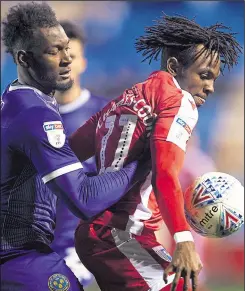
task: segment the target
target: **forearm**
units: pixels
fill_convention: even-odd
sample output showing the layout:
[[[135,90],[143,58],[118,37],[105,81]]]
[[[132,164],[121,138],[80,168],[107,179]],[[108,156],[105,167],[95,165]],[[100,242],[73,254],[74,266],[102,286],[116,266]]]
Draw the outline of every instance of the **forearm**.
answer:
[[[103,211],[121,199],[130,187],[132,187],[135,182],[133,178],[136,170],[137,163],[134,162],[119,171],[111,173],[107,173],[97,176],[89,177],[84,173],[83,169],[73,171],[47,182],[47,186],[59,197],[64,200],[70,210],[78,217],[84,219],[88,219]]]
[[[158,204],[162,217],[168,228],[171,234],[173,235],[178,232],[187,231],[191,230],[185,216],[184,209],[184,201],[182,192],[178,177],[176,174],[170,171],[162,171],[161,173],[153,175],[153,185],[156,197]]]
[[[166,141],[157,140],[151,143],[153,172],[152,182],[158,204],[161,214],[170,232],[175,238],[177,233],[191,230],[185,216],[184,205],[184,199],[181,187],[179,180],[179,174],[181,169],[183,165],[184,157],[184,151],[174,144]],[[193,239],[190,237],[190,233],[186,233],[188,240]]]

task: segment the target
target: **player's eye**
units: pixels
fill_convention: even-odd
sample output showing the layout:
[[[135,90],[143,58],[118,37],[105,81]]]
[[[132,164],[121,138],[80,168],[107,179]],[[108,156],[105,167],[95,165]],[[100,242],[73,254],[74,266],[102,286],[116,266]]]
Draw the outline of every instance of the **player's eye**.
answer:
[[[209,79],[209,75],[207,74],[202,74],[201,73],[200,78],[204,80],[205,79]]]
[[[53,50],[48,52],[48,54],[53,55],[57,55],[58,53],[58,48],[57,50]]]
[[[209,72],[203,72],[201,73],[200,74],[200,78],[203,80],[213,80],[214,82],[215,79],[213,73]]]

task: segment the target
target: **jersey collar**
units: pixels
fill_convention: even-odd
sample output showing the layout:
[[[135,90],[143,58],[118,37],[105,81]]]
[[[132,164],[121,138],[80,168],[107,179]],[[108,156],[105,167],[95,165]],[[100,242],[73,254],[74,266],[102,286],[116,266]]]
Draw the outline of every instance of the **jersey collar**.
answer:
[[[59,106],[59,110],[60,114],[64,114],[72,112],[76,110],[82,106],[90,99],[91,95],[91,93],[86,89],[82,89],[81,95],[78,98],[71,102],[66,104],[60,105]]]

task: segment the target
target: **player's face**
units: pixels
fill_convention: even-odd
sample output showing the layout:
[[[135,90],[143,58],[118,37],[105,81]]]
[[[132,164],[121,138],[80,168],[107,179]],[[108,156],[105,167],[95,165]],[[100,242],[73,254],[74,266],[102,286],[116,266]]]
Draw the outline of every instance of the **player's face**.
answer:
[[[69,49],[69,40],[62,27],[59,24],[59,26],[48,28],[43,28],[39,29],[35,32],[34,39],[36,42],[32,49],[32,57],[30,61],[29,73],[34,80],[42,87],[49,90],[65,90],[69,89],[72,85],[73,81],[71,78],[71,64],[72,60],[70,56]]]
[[[85,71],[87,64],[87,62],[84,56],[84,49],[82,43],[77,39],[70,39],[69,48],[70,46],[70,55],[72,59],[71,68],[71,73],[72,79],[77,80],[79,80],[80,75]]]
[[[208,56],[204,53],[192,64],[187,68],[182,70],[180,74],[176,76],[177,81],[182,89],[190,93],[193,97],[197,106],[198,107],[204,104],[206,99],[210,94],[214,93],[214,82],[218,77],[220,73],[220,58],[217,62],[217,53],[213,53],[207,57]],[[198,45],[197,50],[199,50],[203,47]]]

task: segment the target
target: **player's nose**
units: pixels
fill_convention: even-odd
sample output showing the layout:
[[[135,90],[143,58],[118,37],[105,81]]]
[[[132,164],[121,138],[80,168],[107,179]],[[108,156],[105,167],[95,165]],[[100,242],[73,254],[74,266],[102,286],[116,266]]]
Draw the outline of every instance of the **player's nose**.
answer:
[[[213,94],[215,90],[214,87],[214,82],[213,80],[209,80],[206,84],[204,88],[204,91],[207,96],[210,94]]]
[[[69,52],[65,50],[64,51],[64,52],[62,56],[62,62],[63,64],[67,64],[68,65],[72,63],[72,59]]]

